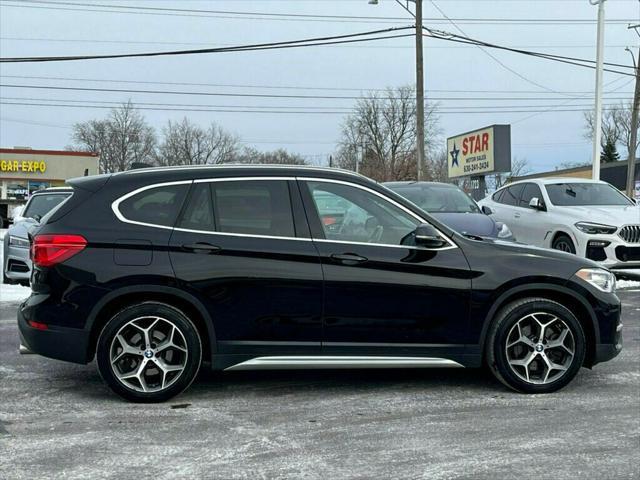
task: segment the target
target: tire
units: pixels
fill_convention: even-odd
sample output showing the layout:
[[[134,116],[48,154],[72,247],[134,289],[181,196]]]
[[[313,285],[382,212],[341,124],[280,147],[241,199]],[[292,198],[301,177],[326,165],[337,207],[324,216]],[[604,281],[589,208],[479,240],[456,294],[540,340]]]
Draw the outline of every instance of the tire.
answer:
[[[554,240],[552,246],[553,249],[563,251],[567,253],[576,254],[576,249],[574,244],[572,240],[568,235],[564,234],[558,234]]]
[[[485,350],[488,365],[494,376],[509,388],[522,393],[551,393],[564,387],[574,378],[583,364],[586,351],[586,339],[583,327],[574,315],[565,307],[557,302],[542,298],[527,298],[509,304],[498,313],[489,331]],[[544,342],[539,341],[541,324],[545,324],[544,333]]]
[[[150,403],[163,402],[177,395],[189,387],[197,375],[202,361],[202,347],[199,333],[194,325],[183,312],[171,306],[156,302],[145,302],[122,309],[107,322],[98,339],[96,353],[98,369],[103,379],[113,391],[125,399],[133,402]]]

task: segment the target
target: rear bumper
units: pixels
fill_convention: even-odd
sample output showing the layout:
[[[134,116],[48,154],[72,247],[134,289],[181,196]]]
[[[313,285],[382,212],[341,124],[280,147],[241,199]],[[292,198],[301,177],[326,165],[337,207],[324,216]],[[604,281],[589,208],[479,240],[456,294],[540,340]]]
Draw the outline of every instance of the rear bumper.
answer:
[[[84,364],[88,362],[87,356],[89,341],[89,334],[83,330],[52,325],[49,325],[47,330],[43,330],[34,328],[29,325],[23,311],[24,303],[18,311],[18,324],[21,344],[32,352],[46,357],[75,363]]]

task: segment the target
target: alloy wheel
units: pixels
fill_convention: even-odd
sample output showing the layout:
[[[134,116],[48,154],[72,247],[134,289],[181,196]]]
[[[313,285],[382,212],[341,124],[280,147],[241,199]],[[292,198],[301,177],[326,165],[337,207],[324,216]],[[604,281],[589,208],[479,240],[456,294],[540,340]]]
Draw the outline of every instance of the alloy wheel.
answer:
[[[573,253],[573,251],[572,246],[567,242],[562,240],[558,242],[557,241],[555,248],[556,249],[565,252],[569,253]]]
[[[117,379],[128,388],[145,393],[157,392],[166,389],[175,383],[187,366],[188,352],[185,336],[175,324],[165,318],[153,316],[135,318],[122,326],[112,340],[110,348],[110,361],[111,367]]]
[[[506,355],[508,364],[513,373],[520,379],[533,384],[548,384],[561,378],[570,367],[574,359],[576,346],[573,333],[565,322],[553,314],[541,312],[527,315],[516,322],[510,330],[506,340]]]

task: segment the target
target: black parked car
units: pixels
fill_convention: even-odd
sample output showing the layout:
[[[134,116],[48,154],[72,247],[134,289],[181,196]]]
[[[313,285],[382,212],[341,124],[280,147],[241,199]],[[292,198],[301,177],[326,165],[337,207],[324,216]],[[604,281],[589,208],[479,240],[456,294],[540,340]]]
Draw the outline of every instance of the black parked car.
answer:
[[[101,375],[114,391],[132,401],[164,401],[189,387],[204,360],[219,370],[300,368],[415,367],[481,367],[485,362],[501,381],[515,390],[534,393],[551,392],[567,384],[582,366],[589,367],[617,356],[620,350],[620,306],[612,274],[590,261],[567,253],[465,238],[400,196],[359,175],[316,167],[211,167],[150,169],[70,180],[74,194],[45,217],[31,239],[33,264],[32,295],[19,307],[18,320],[24,348],[48,357],[85,364],[96,357]]]
[[[391,182],[383,184],[387,187],[406,198],[434,217],[458,232],[467,235],[513,241],[515,240],[511,231],[505,223],[498,222],[484,213],[472,198],[456,185],[436,182],[423,182],[408,181],[404,182]]]

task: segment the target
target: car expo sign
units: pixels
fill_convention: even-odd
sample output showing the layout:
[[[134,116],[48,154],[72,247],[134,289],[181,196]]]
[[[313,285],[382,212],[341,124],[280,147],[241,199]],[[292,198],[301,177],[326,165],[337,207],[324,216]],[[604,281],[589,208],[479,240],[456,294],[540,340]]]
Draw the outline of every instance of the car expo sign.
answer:
[[[45,161],[19,160],[6,160],[2,159],[0,162],[0,172],[12,172],[35,173],[45,173],[47,166]]]
[[[496,125],[465,133],[447,139],[448,162],[448,178],[454,178],[468,176],[480,176],[497,172],[507,172],[511,170],[511,144],[510,125]]]

